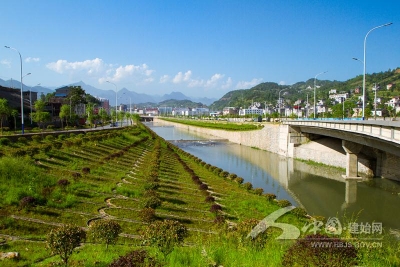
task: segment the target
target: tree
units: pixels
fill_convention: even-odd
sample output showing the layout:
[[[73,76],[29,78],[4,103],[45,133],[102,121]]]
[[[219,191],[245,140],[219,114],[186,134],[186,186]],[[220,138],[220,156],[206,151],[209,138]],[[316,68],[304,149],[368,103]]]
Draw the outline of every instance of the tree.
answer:
[[[80,227],[72,225],[64,225],[60,227],[55,229],[54,229],[48,234],[47,239],[47,244],[53,254],[59,255],[67,267],[68,263],[68,260],[72,253],[75,248],[79,246],[82,241],[86,239],[86,234],[84,230]]]
[[[46,122],[50,120],[50,113],[44,111],[45,103],[43,100],[40,99],[36,101],[34,105],[35,107],[36,112],[33,112],[32,117],[33,121],[37,122],[38,124],[44,126],[43,124]]]
[[[61,108],[59,115],[60,118],[62,123],[62,128],[64,128],[63,123],[66,118],[68,118],[71,114],[71,106],[69,105],[62,105]],[[66,120],[67,126],[68,128],[68,120]]]
[[[92,126],[93,124],[95,119],[94,108],[94,104],[92,103],[88,103],[86,106],[87,120],[89,123],[92,128]]]
[[[17,121],[16,123],[16,118],[19,113],[17,110],[13,109],[11,112],[11,116],[13,117],[14,121],[14,131],[16,131],[16,125]],[[32,117],[32,114],[31,115]]]
[[[184,239],[188,234],[187,227],[177,221],[169,220],[162,221],[157,221],[147,226],[142,234],[142,239],[143,237],[145,244],[157,247],[163,254],[165,258],[170,252],[171,253],[176,245],[182,244]]]
[[[9,116],[10,112],[10,107],[8,105],[8,101],[6,99],[2,98],[0,98],[0,116],[1,124],[0,122],[1,132],[1,136],[3,133],[3,120]]]
[[[101,119],[103,127],[104,127],[105,122],[109,119],[109,115],[107,113],[105,109],[101,108],[99,112],[99,115]]]
[[[98,241],[103,242],[106,244],[106,248],[108,249],[108,245],[111,244],[115,244],[116,241],[119,235],[122,231],[122,229],[120,225],[116,222],[111,220],[98,220],[93,222],[92,222],[89,227],[89,231],[90,235],[94,240]]]

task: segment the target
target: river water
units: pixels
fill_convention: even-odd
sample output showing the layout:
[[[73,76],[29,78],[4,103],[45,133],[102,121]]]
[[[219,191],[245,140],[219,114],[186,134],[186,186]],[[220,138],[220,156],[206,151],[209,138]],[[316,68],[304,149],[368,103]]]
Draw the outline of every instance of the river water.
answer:
[[[346,225],[350,221],[356,219],[360,225],[382,223],[383,228],[400,229],[400,183],[385,179],[378,178],[356,183],[346,183],[342,176],[345,170],[323,166],[310,165],[300,161],[280,156],[276,154],[220,140],[212,139],[216,137],[195,134],[185,130],[149,122],[148,126],[161,137],[173,143],[182,149],[200,158],[211,165],[217,166],[228,172],[233,173],[244,178],[245,182],[251,182],[254,188],[263,188],[265,193],[274,193],[278,199],[288,199],[293,205],[305,208],[310,215],[322,215],[327,218],[337,217],[342,225]]]

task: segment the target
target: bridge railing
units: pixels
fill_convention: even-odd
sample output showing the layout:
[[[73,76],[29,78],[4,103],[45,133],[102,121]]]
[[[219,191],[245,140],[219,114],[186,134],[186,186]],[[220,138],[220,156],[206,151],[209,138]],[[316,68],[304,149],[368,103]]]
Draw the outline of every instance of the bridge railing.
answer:
[[[370,121],[334,121],[312,120],[288,120],[283,122],[283,124],[292,125],[315,127],[355,133],[362,134],[400,144],[400,124],[388,121],[384,122]]]

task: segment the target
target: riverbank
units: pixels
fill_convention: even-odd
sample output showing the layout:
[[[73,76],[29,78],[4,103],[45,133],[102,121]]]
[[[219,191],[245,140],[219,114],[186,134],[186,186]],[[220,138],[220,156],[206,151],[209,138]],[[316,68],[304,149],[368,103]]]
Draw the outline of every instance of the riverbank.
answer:
[[[346,155],[341,145],[340,140],[336,140],[324,138],[314,141],[310,141],[300,146],[296,146],[290,142],[288,126],[277,123],[263,123],[263,127],[257,130],[247,131],[229,131],[216,129],[212,129],[166,121],[158,118],[154,118],[154,122],[166,125],[170,125],[196,133],[201,134],[205,134],[221,138],[228,139],[230,142],[255,148],[268,151],[286,157],[312,161],[324,164],[330,166],[343,168],[346,164]],[[360,157],[359,162],[359,172],[366,174],[369,172],[368,163],[366,159]]]

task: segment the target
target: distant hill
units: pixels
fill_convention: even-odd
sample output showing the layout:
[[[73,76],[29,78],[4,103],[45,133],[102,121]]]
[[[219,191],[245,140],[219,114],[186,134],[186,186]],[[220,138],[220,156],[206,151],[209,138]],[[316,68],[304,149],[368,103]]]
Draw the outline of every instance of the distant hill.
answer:
[[[268,82],[262,83],[249,89],[242,89],[228,92],[221,98],[210,105],[210,108],[214,110],[221,110],[226,107],[248,108],[254,102],[259,102],[263,108],[265,103],[272,106],[276,105],[279,97],[279,92],[281,92],[280,96],[284,99],[285,103],[290,105],[299,99],[306,100],[308,96],[310,103],[314,97],[314,77],[306,81],[298,82],[292,85],[280,85],[276,83]],[[375,83],[380,86],[381,90],[377,92],[377,96],[382,98],[387,101],[390,97],[395,96],[400,94],[400,68],[393,70],[389,70],[385,72],[375,73],[366,75],[366,96],[371,100],[374,96],[372,88]],[[317,89],[316,94],[316,99],[328,99],[330,89],[335,89],[339,92],[343,91],[353,95],[357,87],[362,88],[363,75],[360,75],[343,82],[339,81],[320,80],[316,80]],[[391,90],[386,90],[387,84],[393,84]],[[361,95],[361,89],[358,95]]]

